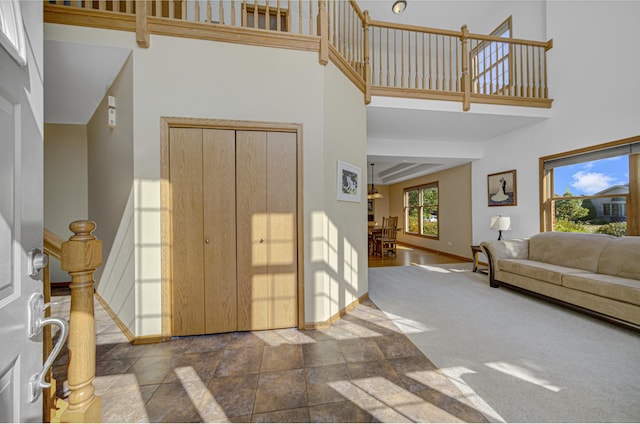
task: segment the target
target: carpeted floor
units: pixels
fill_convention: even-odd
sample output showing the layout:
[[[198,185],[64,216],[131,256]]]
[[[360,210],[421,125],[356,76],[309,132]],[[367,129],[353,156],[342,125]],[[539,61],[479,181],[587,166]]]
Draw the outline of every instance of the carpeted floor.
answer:
[[[394,320],[431,361],[456,382],[461,390],[472,398],[478,408],[494,421],[521,422],[640,422],[640,333],[625,329],[587,315],[504,288],[489,288],[487,275],[471,272],[471,263],[369,269],[369,297]]]

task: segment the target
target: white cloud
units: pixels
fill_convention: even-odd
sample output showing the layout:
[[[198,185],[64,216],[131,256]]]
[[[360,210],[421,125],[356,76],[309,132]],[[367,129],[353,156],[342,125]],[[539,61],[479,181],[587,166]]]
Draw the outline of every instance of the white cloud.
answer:
[[[572,176],[573,181],[570,185],[577,190],[572,194],[581,194],[590,195],[605,189],[615,184],[616,178],[597,172],[589,172],[579,171]]]

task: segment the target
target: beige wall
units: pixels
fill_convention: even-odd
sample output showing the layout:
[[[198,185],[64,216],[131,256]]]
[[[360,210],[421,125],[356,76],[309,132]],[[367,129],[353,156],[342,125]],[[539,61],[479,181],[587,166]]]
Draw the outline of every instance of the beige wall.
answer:
[[[133,68],[132,57],[128,58],[87,125],[88,146],[89,217],[97,223],[96,236],[103,241],[103,264],[96,273],[96,290],[107,302],[129,329],[133,332],[135,317],[134,279],[133,236],[133,212],[131,195],[133,186]],[[109,95],[115,97],[117,124],[113,129],[107,125],[107,99]]]
[[[471,210],[471,163],[454,168],[395,184],[389,186],[389,215],[399,217],[399,225],[403,230],[398,235],[398,241],[471,259],[470,247],[472,238]],[[403,194],[405,188],[417,186],[438,181],[439,191],[439,240],[430,238],[404,234]]]
[[[64,239],[68,239],[72,234],[68,227],[70,223],[76,220],[88,218],[87,158],[87,130],[85,125],[45,124],[44,133],[44,226]],[[51,282],[70,282],[70,276],[60,269],[60,261],[51,259]]]

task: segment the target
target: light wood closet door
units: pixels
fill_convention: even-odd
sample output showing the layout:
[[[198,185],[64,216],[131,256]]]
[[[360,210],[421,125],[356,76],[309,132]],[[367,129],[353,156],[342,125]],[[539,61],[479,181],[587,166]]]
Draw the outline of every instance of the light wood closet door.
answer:
[[[235,331],[237,327],[236,245],[236,194],[235,181],[236,175],[235,162],[235,130],[226,130],[204,129],[203,134],[203,161],[204,245],[204,265],[205,333],[214,333]]]
[[[237,161],[238,255],[238,320],[239,330],[254,330],[292,327],[297,325],[297,277],[296,202],[297,184],[296,135],[291,133],[248,131],[238,131],[236,135]]]
[[[173,335],[191,335],[235,331],[237,327],[236,243],[235,176],[235,130],[195,129],[171,128],[170,133],[170,177],[172,192],[172,231],[173,235],[172,262]]]
[[[238,281],[238,331],[269,329],[268,314],[269,307],[267,253],[267,217],[266,210],[267,198],[266,171],[267,167],[266,132],[254,131],[236,131],[237,199],[237,239],[238,257],[237,261]]]
[[[171,128],[169,150],[172,215],[172,260],[173,270],[172,275],[172,335],[204,334],[205,330],[203,311],[205,307],[204,288],[203,284],[204,278],[203,213],[202,129],[185,129]]]
[[[297,182],[296,135],[292,133],[270,132],[267,135],[267,250],[269,281],[268,295],[270,300],[269,307],[269,328],[284,328],[297,326],[297,221],[296,216]]]

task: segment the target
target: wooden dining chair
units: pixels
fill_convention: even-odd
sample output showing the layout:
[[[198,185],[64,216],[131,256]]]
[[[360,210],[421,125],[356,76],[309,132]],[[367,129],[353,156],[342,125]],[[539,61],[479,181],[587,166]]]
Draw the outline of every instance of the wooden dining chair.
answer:
[[[396,238],[398,217],[397,216],[393,217],[389,217],[387,224],[387,228],[383,227],[380,238],[379,244],[381,256],[384,257],[386,253],[392,253],[396,256]]]

